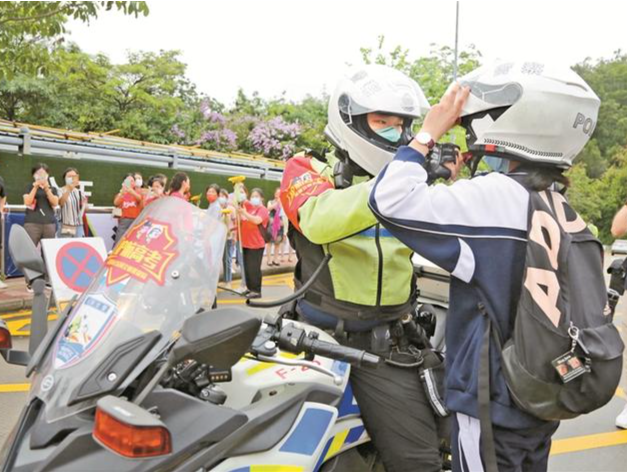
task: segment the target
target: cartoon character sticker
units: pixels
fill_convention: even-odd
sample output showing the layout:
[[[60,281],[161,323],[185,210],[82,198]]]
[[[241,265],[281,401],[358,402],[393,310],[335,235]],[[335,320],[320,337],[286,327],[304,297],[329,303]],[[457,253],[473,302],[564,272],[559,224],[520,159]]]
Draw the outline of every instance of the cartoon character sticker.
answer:
[[[147,216],[143,221],[132,227],[111,253],[105,262],[105,266],[108,267],[107,276],[107,287],[129,278],[134,278],[142,282],[152,280],[162,286],[165,281],[165,273],[168,266],[180,254],[174,249],[178,241],[171,229],[170,224],[161,222]]]
[[[102,293],[87,295],[79,307],[75,309],[74,314],[66,325],[62,335],[55,346],[54,367],[58,369],[70,367],[86,357],[106,334],[117,319],[117,310],[115,304]]]

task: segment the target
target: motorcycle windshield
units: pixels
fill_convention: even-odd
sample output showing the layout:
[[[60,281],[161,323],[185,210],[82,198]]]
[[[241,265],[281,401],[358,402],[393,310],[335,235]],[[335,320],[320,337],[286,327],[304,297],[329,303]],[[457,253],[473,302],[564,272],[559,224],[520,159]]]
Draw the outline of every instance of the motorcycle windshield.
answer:
[[[98,398],[94,398],[67,406],[87,380],[93,380],[95,371],[104,361],[113,356],[121,345],[155,330],[162,335],[149,353],[140,360],[118,388],[124,388],[158,356],[176,337],[185,319],[204,309],[211,309],[216,294],[226,235],[226,225],[208,213],[176,197],[165,197],[151,204],[144,210],[110,254],[87,290],[80,298],[49,349],[33,380],[31,395],[39,397],[45,404],[47,421],[53,421],[93,406]],[[112,372],[106,374],[113,383],[120,373]]]

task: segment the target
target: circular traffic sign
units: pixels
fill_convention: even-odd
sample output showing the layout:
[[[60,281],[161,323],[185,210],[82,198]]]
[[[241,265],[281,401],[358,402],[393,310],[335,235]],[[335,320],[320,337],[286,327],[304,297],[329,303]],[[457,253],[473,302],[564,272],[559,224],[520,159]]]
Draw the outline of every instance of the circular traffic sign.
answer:
[[[90,284],[96,274],[103,264],[103,259],[96,249],[89,245],[81,242],[72,242],[63,246],[58,252],[56,258],[56,266],[57,272],[62,282],[70,289],[80,293],[84,292]]]

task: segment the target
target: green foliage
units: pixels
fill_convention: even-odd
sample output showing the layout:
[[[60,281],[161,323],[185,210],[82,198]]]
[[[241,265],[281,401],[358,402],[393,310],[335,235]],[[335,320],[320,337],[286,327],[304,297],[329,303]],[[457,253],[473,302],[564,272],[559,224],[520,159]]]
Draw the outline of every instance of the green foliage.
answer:
[[[70,165],[75,165],[79,169],[82,180],[93,181],[94,185],[88,189],[91,191],[90,203],[99,206],[111,206],[114,195],[118,192],[126,174],[130,172],[140,172],[144,178],[144,182],[148,182],[148,177],[157,173],[164,173],[170,182],[177,169],[167,169],[145,165],[128,164],[94,161],[84,162],[68,161],[64,159],[34,155],[19,156],[13,153],[0,152],[0,174],[4,178],[8,201],[13,204],[21,202],[24,189],[27,183],[33,181],[29,171],[34,164],[41,162],[46,163],[50,169],[50,175],[55,178],[57,183],[62,185],[62,176],[65,169]],[[190,177],[192,186],[192,194],[204,193],[205,188],[209,185],[215,183],[231,191],[234,186],[227,180],[228,176],[195,171],[186,171]],[[276,181],[249,178],[245,179],[248,188],[260,187],[266,195],[272,195],[277,185]]]
[[[578,164],[569,172],[573,183],[568,195],[574,206],[583,216],[596,224],[600,229],[600,237],[606,244],[612,241],[610,230],[613,216],[624,203],[627,197],[627,56],[618,50],[612,58],[593,61],[589,58],[573,67],[581,75],[597,94],[601,100],[598,120],[592,139],[586,146],[578,158]],[[585,168],[586,180],[581,172]]]
[[[277,100],[273,100],[268,103],[266,109],[267,116],[282,116],[287,122],[294,123],[298,123],[301,127],[301,131],[295,143],[298,148],[309,148],[323,153],[328,144],[324,136],[324,131],[327,121],[327,109],[329,97],[325,94],[320,97],[308,96],[299,102],[288,102],[283,98]]]
[[[266,100],[256,92],[249,94],[240,89],[233,105],[228,107],[209,96],[199,93],[186,76],[186,67],[177,51],[161,51],[157,53],[131,52],[123,64],[113,64],[107,56],[85,54],[78,46],[64,43],[67,22],[71,19],[87,22],[97,18],[103,11],[116,10],[135,17],[149,13],[145,2],[0,2],[0,116],[11,120],[83,131],[112,132],[120,136],[163,143],[178,143],[226,152],[236,151],[261,154],[274,158],[284,157],[287,153],[309,147],[322,153],[328,144],[323,134],[327,119],[328,95],[309,96],[299,101],[290,101],[283,96]],[[598,226],[605,242],[610,241],[609,230],[614,214],[627,198],[627,55],[618,50],[612,58],[595,61],[588,59],[573,67],[598,94],[602,102],[593,138],[584,149],[569,174],[572,184],[568,193],[571,201],[584,218]],[[363,62],[388,65],[404,72],[419,83],[431,103],[437,103],[453,79],[454,52],[450,47],[432,45],[428,55],[419,58],[400,45],[390,49],[381,35],[374,48],[361,48]],[[480,65],[481,54],[473,45],[460,52],[458,76],[464,75]],[[463,130],[458,128],[442,139],[464,144]]]
[[[583,160],[576,164],[568,173],[571,185],[567,195],[574,208],[581,214],[585,221],[593,223],[600,228],[600,239],[608,245],[613,239],[610,233],[611,223],[615,214],[624,204],[627,199],[627,148],[621,148],[611,159],[613,163],[600,178],[591,178],[585,162]]]
[[[454,72],[454,51],[451,47],[431,44],[431,50],[428,56],[411,59],[409,50],[398,46],[389,51],[384,47],[385,37],[379,35],[376,52],[371,48],[361,48],[362,58],[365,64],[375,63],[390,66],[403,72],[418,82],[430,103],[437,103],[453,80]],[[458,76],[461,76],[473,70],[480,65],[481,53],[472,45],[466,50],[460,51],[458,61]]]
[[[82,131],[115,131],[121,135],[149,141],[166,142],[177,116],[194,98],[195,91],[184,76],[186,66],[181,62],[177,51],[162,51],[158,53],[130,53],[126,63],[120,65],[112,64],[105,55],[91,56],[82,52],[74,45],[67,48],[57,48],[50,57],[53,64],[44,76],[26,78],[22,76],[0,82],[0,107],[10,119]]]
[[[595,197],[599,182],[592,179],[586,174],[586,166],[583,162],[574,166],[568,173],[571,185],[568,191],[569,201],[582,217],[586,221],[595,223],[600,221],[602,213],[602,205],[601,200]]]
[[[588,175],[592,177],[600,177],[612,163],[613,156],[620,152],[627,144],[627,56],[618,50],[612,58],[599,60],[594,62],[589,58],[573,67],[575,71],[579,73],[598,95],[601,101],[598,120],[593,137],[596,138],[585,149],[581,157],[587,164]]]
[[[87,22],[98,17],[101,11],[117,10],[129,15],[147,15],[149,11],[146,2],[104,1],[93,2],[87,1],[53,2],[43,1],[23,2],[0,2],[0,63],[4,65],[0,70],[0,78],[12,79],[20,73],[32,75],[45,72],[50,63],[48,52],[61,43],[66,32],[66,24],[71,19]]]

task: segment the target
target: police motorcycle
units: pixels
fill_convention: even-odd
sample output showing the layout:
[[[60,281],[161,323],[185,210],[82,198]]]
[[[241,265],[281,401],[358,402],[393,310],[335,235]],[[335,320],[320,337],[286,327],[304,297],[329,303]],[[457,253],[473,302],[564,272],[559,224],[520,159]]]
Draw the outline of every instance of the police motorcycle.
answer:
[[[380,470],[381,465],[371,447],[348,381],[351,365],[376,367],[381,359],[366,352],[338,345],[331,336],[315,327],[269,315],[263,322],[252,310],[232,307],[209,310],[215,298],[225,239],[225,227],[203,211],[177,198],[166,198],[150,204],[111,253],[85,293],[70,303],[48,331],[46,303],[40,299],[33,312],[31,345],[28,353],[12,349],[10,332],[0,323],[0,353],[8,363],[25,366],[31,386],[25,407],[0,453],[0,468],[3,472],[60,471],[163,471],[268,472]],[[14,225],[9,243],[13,260],[37,290],[44,282],[46,269],[40,255],[22,228]]]

